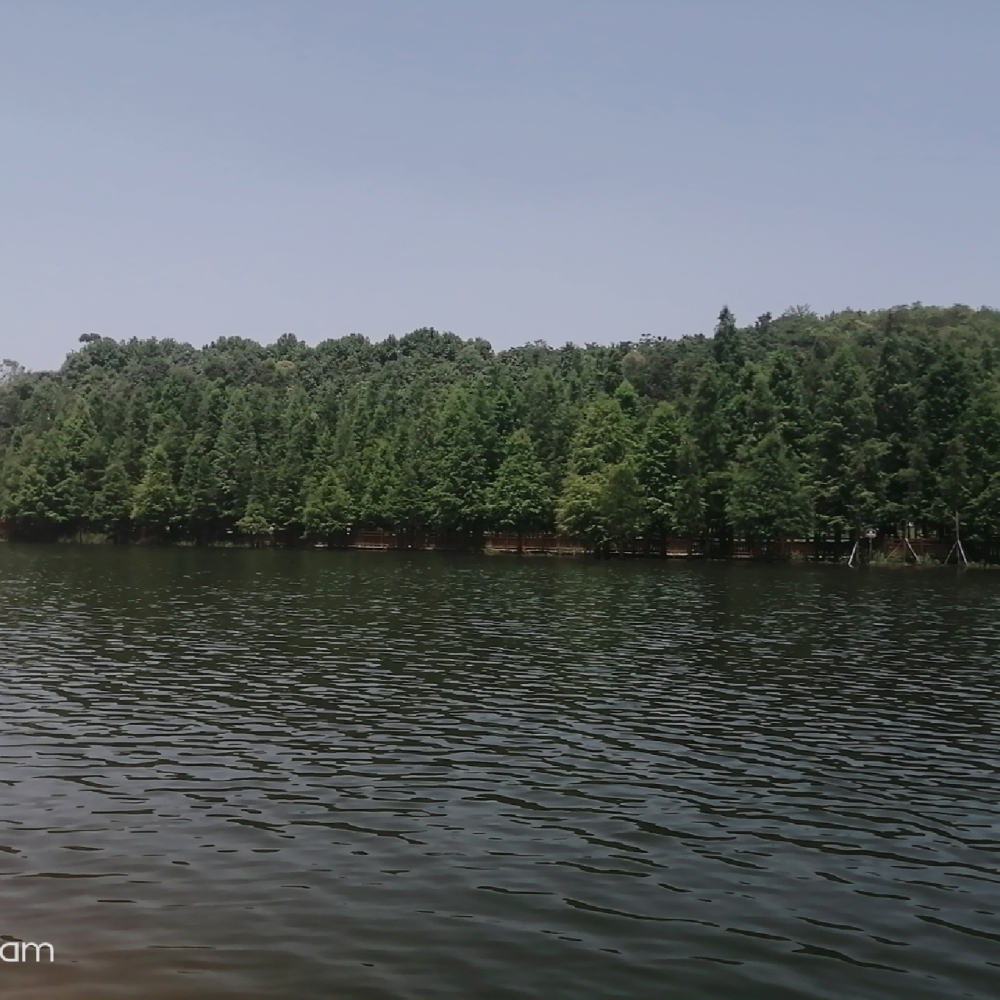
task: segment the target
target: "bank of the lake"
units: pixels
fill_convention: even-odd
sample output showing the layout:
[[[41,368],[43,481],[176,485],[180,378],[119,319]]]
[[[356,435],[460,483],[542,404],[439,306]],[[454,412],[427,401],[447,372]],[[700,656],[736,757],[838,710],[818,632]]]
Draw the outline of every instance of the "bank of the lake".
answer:
[[[557,533],[598,551],[664,552],[686,539],[684,552],[728,559],[745,547],[773,558],[797,538],[812,557],[839,559],[857,538],[952,541],[956,532],[977,549],[969,558],[1000,563],[1000,310],[914,306],[820,316],[798,309],[740,326],[728,308],[720,311],[713,335],[557,348],[538,342],[496,353],[488,343],[425,328],[375,344],[355,335],[311,346],[288,334],[269,346],[233,336],[199,348],[172,340],[115,340],[89,333],[57,372],[28,372],[12,362],[0,362],[0,518],[18,538],[47,539],[83,533],[175,543],[345,544],[345,536],[378,531],[464,541],[457,547],[476,548],[483,533]]]
[[[844,563],[848,565],[926,567],[949,565],[986,568],[1000,565],[1000,548],[977,541],[963,543],[961,550],[950,540],[882,535],[872,539],[785,539],[767,543],[746,539],[728,539],[720,542],[698,538],[633,538],[596,546],[576,538],[551,533],[390,531],[382,529],[361,529],[343,532],[322,543],[303,537],[283,537],[268,533],[257,536],[231,535],[199,543],[189,538],[135,535],[125,538],[84,531],[49,538],[64,544],[96,544],[195,547],[209,549],[226,548],[473,553],[526,556],[585,556],[605,558],[735,561],[749,560],[768,564],[793,562]],[[21,542],[45,541],[36,536],[15,533],[14,540]],[[11,540],[0,522],[0,542]]]

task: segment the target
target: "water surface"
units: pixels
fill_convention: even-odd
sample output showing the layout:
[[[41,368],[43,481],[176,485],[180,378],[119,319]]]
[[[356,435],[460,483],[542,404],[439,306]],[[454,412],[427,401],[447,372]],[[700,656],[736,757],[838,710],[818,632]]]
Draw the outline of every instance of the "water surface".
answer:
[[[0,935],[55,945],[55,966],[0,965],[0,991],[13,1000],[97,998],[751,998],[996,998],[1000,993],[1000,574],[499,558],[421,554],[164,550],[0,545]]]

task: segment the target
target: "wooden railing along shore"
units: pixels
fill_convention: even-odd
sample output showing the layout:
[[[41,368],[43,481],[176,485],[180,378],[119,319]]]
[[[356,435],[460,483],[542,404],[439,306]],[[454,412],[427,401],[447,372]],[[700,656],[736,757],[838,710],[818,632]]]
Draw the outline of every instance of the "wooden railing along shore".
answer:
[[[467,532],[397,531],[363,528],[342,534],[331,547],[362,550],[469,551],[534,555],[583,555],[593,550],[583,541],[555,533]],[[755,559],[838,562],[847,561],[853,545],[852,541],[788,539],[762,545],[745,540],[731,540],[724,544],[680,537],[664,538],[637,538],[610,544],[603,549],[605,554],[615,556],[677,559],[698,558],[745,560]],[[951,540],[919,537],[906,540],[902,536],[884,535],[872,540],[870,551],[866,542],[861,543],[864,558],[875,557],[887,562],[944,561],[951,550]],[[1000,563],[1000,540],[989,543],[965,543],[971,560]],[[279,540],[265,536],[257,540],[257,545],[294,544],[289,539]],[[6,523],[0,520],[0,541],[7,540],[11,534]]]

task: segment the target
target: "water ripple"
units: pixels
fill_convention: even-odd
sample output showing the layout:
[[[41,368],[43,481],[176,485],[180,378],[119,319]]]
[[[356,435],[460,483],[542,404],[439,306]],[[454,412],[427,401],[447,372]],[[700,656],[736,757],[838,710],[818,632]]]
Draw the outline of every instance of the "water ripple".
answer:
[[[6,996],[31,997],[666,997],[691,998],[994,997],[1000,994],[997,911],[1000,907],[999,582],[990,573],[854,573],[833,569],[347,554],[0,546],[0,861],[6,938],[53,941],[58,966],[4,968]]]

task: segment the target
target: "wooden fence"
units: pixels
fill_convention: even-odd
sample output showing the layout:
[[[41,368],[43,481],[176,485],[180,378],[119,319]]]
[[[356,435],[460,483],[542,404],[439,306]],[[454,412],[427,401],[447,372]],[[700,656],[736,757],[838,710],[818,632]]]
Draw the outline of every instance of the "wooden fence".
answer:
[[[581,555],[592,551],[592,547],[576,539],[553,533],[488,532],[481,535],[473,533],[397,532],[375,529],[360,529],[342,538],[341,546],[349,549],[468,551],[482,550],[498,553],[540,555]],[[679,537],[665,538],[637,538],[613,543],[606,548],[607,555],[623,557],[670,558],[707,558],[746,560],[754,559],[827,561],[838,562],[848,560],[854,541],[787,539],[763,545],[739,539],[729,541],[726,545]],[[915,557],[944,561],[951,547],[951,542],[928,538],[911,539],[908,547],[902,538],[887,536],[873,541],[871,553],[889,561],[913,561]],[[868,558],[867,542],[862,542],[864,558]]]
[[[333,540],[331,547],[367,550],[470,551],[536,555],[585,555],[593,549],[579,540],[555,533],[469,532],[394,531],[365,528],[347,532]],[[791,560],[846,562],[854,545],[853,541],[787,539],[762,545],[739,539],[723,543],[677,537],[665,538],[640,538],[610,544],[604,554],[621,557]],[[884,561],[912,562],[918,559],[944,562],[951,550],[952,541],[933,538],[915,538],[908,541],[899,536],[887,535],[872,540],[870,554]],[[964,542],[969,561],[1000,563],[1000,538],[987,542]],[[297,539],[263,536],[257,543],[265,545],[302,545]],[[862,540],[860,550],[862,561],[869,557],[868,541]],[[9,536],[8,525],[0,520],[0,542]]]

